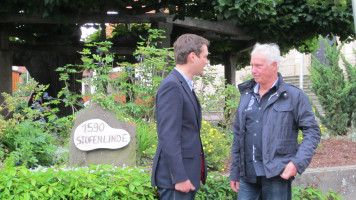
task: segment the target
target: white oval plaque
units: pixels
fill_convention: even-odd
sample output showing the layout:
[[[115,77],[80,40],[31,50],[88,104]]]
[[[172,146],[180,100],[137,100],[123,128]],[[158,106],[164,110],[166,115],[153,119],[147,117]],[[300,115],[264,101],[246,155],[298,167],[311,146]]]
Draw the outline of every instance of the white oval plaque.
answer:
[[[100,119],[91,119],[82,123],[75,129],[74,134],[74,142],[77,148],[83,151],[87,151],[101,148],[110,149],[116,149],[124,147],[129,144],[131,138],[129,133],[123,129],[116,129],[111,127],[104,121]]]

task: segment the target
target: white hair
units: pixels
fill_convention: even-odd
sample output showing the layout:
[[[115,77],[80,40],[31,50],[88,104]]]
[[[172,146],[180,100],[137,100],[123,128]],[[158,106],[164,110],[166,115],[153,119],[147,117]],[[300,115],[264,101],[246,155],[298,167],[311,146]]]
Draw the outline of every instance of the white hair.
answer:
[[[274,62],[278,63],[277,64],[277,71],[278,71],[280,64],[280,50],[278,45],[274,43],[268,43],[264,44],[256,43],[251,53],[251,55],[252,55],[258,52],[262,52],[265,57],[269,62],[269,66],[270,65]]]

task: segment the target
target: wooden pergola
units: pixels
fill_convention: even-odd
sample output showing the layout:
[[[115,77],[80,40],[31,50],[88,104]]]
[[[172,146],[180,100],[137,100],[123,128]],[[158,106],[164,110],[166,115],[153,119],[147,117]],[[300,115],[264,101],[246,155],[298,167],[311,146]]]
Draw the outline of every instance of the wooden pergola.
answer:
[[[42,25],[47,25],[70,24],[74,25],[90,23],[102,24],[109,23],[115,24],[122,23],[151,23],[153,27],[166,30],[166,39],[162,42],[162,47],[170,47],[176,36],[172,33],[173,29],[178,28],[187,32],[196,32],[208,39],[219,39],[222,35],[232,40],[244,42],[244,46],[240,52],[250,49],[255,42],[252,37],[245,34],[236,26],[234,21],[209,21],[185,17],[185,20],[174,19],[175,16],[164,13],[147,13],[145,14],[132,15],[126,14],[106,14],[84,15],[63,15],[61,21],[54,19],[31,15],[21,14],[0,14],[0,25],[12,24],[31,25],[31,24]],[[54,69],[58,67],[66,64],[78,62],[76,58],[77,51],[81,50],[83,46],[79,44],[78,45],[52,44],[38,44],[32,45],[9,42],[9,36],[15,34],[5,30],[0,30],[0,79],[2,84],[0,84],[0,93],[3,92],[11,93],[11,71],[13,65],[26,66],[33,77],[41,83],[54,85],[53,90],[60,88],[58,80],[54,74]],[[238,52],[224,52],[223,55],[216,55],[223,58],[223,64],[225,67],[225,77],[228,83],[235,85],[235,75],[237,59],[236,56]],[[132,55],[135,49],[131,48],[121,48],[117,47],[112,49],[117,55]],[[78,86],[71,89],[78,92],[81,88]],[[75,79],[81,79],[81,77],[72,77]],[[34,63],[42,63],[39,65],[34,65]]]

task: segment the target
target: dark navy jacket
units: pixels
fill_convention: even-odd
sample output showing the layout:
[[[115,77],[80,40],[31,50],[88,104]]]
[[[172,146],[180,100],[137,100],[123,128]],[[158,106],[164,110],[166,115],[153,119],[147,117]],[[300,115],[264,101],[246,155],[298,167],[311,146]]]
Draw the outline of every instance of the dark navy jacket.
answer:
[[[176,183],[182,182],[189,179],[196,189],[200,189],[201,171],[201,157],[204,156],[200,137],[201,119],[201,111],[200,104],[194,96],[186,81],[178,71],[174,70],[161,82],[156,98],[156,110],[158,141],[158,145],[153,164],[152,175],[151,180],[152,186],[169,189],[174,189]],[[204,162],[205,173],[204,175],[206,181],[207,174],[206,163]]]
[[[303,173],[310,163],[314,154],[316,148],[320,140],[321,134],[319,126],[315,119],[315,116],[308,98],[300,89],[290,84],[284,82],[282,76],[279,74],[278,90],[270,97],[263,114],[262,121],[263,125],[262,132],[262,152],[264,169],[267,177],[268,178],[280,175],[288,163],[292,161],[296,167],[299,174]],[[239,181],[240,177],[245,176],[245,163],[244,165],[245,155],[244,148],[246,109],[251,97],[255,83],[254,78],[239,85],[241,96],[240,102],[237,110],[233,128],[234,138],[231,150],[232,161],[230,171],[230,180],[235,181]],[[303,133],[303,140],[299,147],[297,142],[298,132],[299,128]]]

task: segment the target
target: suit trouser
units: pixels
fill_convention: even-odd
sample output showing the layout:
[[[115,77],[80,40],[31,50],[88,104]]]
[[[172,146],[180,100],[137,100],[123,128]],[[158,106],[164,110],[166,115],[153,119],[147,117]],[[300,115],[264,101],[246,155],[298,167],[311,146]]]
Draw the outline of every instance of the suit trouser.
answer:
[[[160,200],[194,200],[196,195],[197,191],[191,191],[187,193],[185,193],[172,189],[157,188],[160,195]]]

